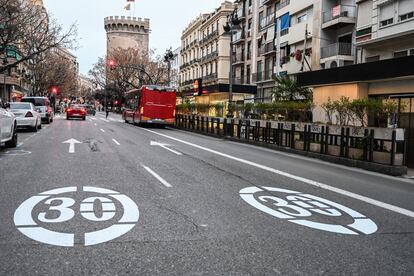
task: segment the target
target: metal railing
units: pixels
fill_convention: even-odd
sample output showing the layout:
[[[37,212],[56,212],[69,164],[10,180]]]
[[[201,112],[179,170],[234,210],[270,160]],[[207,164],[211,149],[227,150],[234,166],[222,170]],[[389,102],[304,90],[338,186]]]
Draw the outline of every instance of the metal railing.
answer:
[[[226,137],[242,141],[246,141],[263,145],[271,145],[281,148],[287,148],[307,152],[312,152],[320,154],[340,157],[348,159],[358,160],[394,166],[400,166],[405,165],[405,148],[404,129],[361,128],[357,127],[335,126],[307,123],[235,119],[222,118],[177,114],[175,125],[178,128],[221,137]]]
[[[353,56],[354,54],[354,49],[353,44],[349,43],[335,43],[321,48],[321,59],[339,55],[349,56]]]
[[[268,81],[273,79],[274,73],[273,69],[268,69],[270,70],[264,70],[266,71],[259,72],[252,74],[252,76],[253,82],[257,82]]]
[[[323,12],[323,23],[325,23],[331,21],[331,20],[343,17],[350,18],[356,18],[356,6],[348,5],[338,5],[327,11]]]

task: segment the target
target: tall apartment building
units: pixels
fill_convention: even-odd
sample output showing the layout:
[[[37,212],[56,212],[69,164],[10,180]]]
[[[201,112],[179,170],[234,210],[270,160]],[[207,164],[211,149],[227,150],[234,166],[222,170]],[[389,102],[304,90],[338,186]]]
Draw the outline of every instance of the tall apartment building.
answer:
[[[291,75],[303,71],[310,70],[311,64],[312,43],[313,13],[313,0],[294,1],[286,0],[237,0],[237,13],[238,17],[241,21],[241,30],[234,35],[235,56],[233,65],[235,69],[235,76],[236,83],[257,85],[257,90],[256,101],[271,101],[271,94],[275,83],[273,79],[274,75]]]
[[[229,99],[230,45],[230,35],[224,32],[224,27],[228,21],[228,16],[232,14],[236,6],[231,1],[225,1],[216,10],[209,14],[203,14],[199,16],[189,24],[187,28],[183,31],[181,39],[182,43],[181,48],[181,55],[182,61],[180,77],[181,77],[181,89],[186,96],[191,98],[194,96],[194,84],[196,80],[202,79],[203,95],[192,98],[196,102],[214,104],[223,103],[226,107]],[[239,100],[243,101],[246,94],[255,94],[255,87],[236,84],[233,88],[233,101]]]
[[[299,84],[312,87],[313,91],[315,108],[313,114],[313,121],[326,121],[325,113],[320,106],[329,99],[336,100],[343,96],[353,99],[368,98],[373,98],[381,100],[392,100],[398,103],[398,111],[393,117],[386,120],[377,120],[369,115],[369,126],[398,126],[406,129],[407,145],[407,163],[408,167],[414,167],[414,21],[414,0],[357,0],[354,13],[337,5],[332,8],[332,24],[338,25],[336,30],[348,29],[347,33],[354,38],[351,53],[347,47],[334,48],[340,51],[336,59],[339,60],[352,54],[348,61],[354,60],[357,64],[343,67],[325,66],[327,69],[297,74]],[[322,29],[327,26],[330,22],[321,22]],[[335,65],[340,66],[340,61]],[[342,65],[346,65],[345,60]]]
[[[180,76],[179,77],[180,71],[179,73],[181,62],[181,58],[180,54],[181,48],[179,47],[173,51],[173,56],[174,58],[171,63],[171,70],[170,75],[171,73],[171,79],[170,86],[176,89],[178,89]]]

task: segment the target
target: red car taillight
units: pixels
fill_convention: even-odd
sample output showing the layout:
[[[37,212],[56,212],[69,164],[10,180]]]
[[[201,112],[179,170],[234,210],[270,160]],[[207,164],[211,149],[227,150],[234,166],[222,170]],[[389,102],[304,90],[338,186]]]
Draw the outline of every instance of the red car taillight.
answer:
[[[145,114],[144,113],[144,107],[141,107],[140,112],[141,115]]]
[[[85,109],[81,109],[81,112],[86,113],[86,110]]]
[[[67,109],[67,112],[71,112],[73,110],[71,109]]]
[[[30,111],[26,113],[28,114],[25,115],[25,117],[33,117],[33,115]]]
[[[173,117],[177,116],[176,115],[176,110],[174,108],[173,113]]]

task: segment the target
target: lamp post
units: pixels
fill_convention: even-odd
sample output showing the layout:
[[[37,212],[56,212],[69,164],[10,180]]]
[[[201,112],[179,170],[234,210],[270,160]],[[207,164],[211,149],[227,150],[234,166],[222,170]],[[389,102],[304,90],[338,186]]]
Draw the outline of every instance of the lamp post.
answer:
[[[174,59],[174,53],[173,53],[171,48],[169,49],[167,49],[165,54],[164,56],[164,60],[168,65],[168,85],[170,88],[171,84],[171,61],[175,60]]]
[[[7,58],[7,53],[5,50],[5,56],[2,62],[3,66],[3,71],[2,69],[4,77],[3,80],[3,88],[4,96],[5,98],[7,93],[6,82],[6,70],[5,68],[8,63]]]
[[[228,111],[226,117],[229,118],[233,118],[232,106],[233,96],[233,76],[234,72],[233,67],[233,34],[239,30],[239,26],[241,22],[238,18],[237,11],[235,10],[234,9],[233,13],[228,15],[227,18],[227,22],[224,28],[225,33],[226,33],[230,34],[230,62],[229,83],[229,96]]]
[[[109,89],[108,82],[108,71],[106,72],[105,89],[105,95],[104,99],[105,113],[108,109],[108,87]],[[107,69],[109,66],[110,71],[114,70],[116,66],[116,62],[112,59],[110,59],[109,61],[108,59]]]

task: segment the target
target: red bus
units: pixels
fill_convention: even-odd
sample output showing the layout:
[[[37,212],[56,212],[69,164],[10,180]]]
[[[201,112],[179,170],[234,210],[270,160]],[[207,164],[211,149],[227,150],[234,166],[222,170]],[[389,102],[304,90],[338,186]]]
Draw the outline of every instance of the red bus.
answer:
[[[152,85],[142,86],[142,89],[137,89],[127,92],[127,98],[128,100],[127,105],[128,109],[123,112],[123,118],[126,123],[139,124],[171,125],[173,125],[175,121],[176,109],[176,90],[168,87]]]

